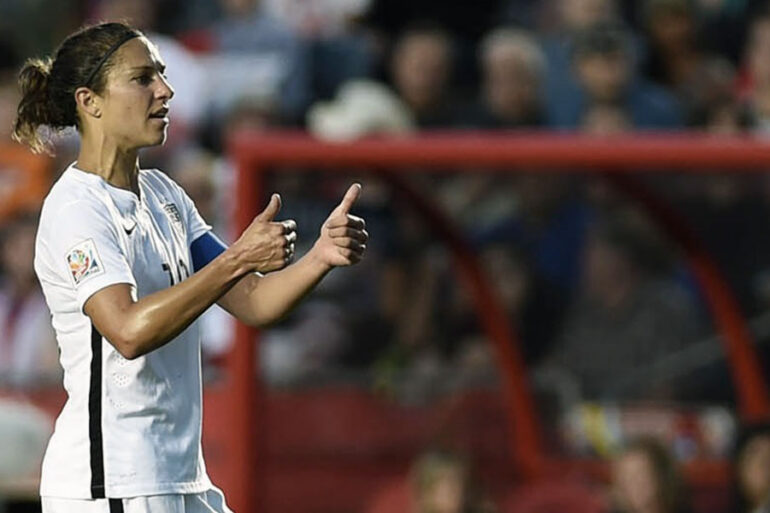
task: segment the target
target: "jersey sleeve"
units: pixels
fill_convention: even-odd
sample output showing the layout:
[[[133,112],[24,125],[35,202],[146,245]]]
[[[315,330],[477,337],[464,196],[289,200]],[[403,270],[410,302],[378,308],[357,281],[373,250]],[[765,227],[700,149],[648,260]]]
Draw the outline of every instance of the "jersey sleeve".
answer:
[[[65,278],[75,291],[78,309],[82,311],[87,300],[96,292],[113,284],[126,283],[136,287],[136,283],[128,261],[119,241],[118,228],[112,220],[107,210],[89,202],[79,200],[66,205],[57,212],[55,216],[47,220],[46,234],[49,257],[53,262],[53,268]]]

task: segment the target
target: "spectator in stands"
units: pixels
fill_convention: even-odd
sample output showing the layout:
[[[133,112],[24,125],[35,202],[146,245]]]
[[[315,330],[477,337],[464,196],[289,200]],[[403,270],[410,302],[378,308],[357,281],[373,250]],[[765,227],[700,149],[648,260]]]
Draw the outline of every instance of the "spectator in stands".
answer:
[[[473,107],[468,119],[462,120],[472,125],[484,128],[507,128],[530,127],[541,125],[543,121],[541,87],[546,64],[545,57],[536,40],[527,31],[508,28],[499,28],[486,35],[480,46],[480,58],[483,70],[482,97]]]
[[[757,424],[745,427],[736,441],[733,459],[734,463],[734,503],[731,511],[735,513],[767,513],[770,509],[770,424]]]
[[[495,286],[497,295],[506,314],[516,328],[521,340],[521,351],[526,363],[532,363],[538,360],[547,344],[547,338],[543,336],[543,327],[555,319],[548,319],[548,313],[539,309],[537,304],[541,291],[536,289],[539,284],[535,283],[530,264],[521,252],[511,244],[493,243],[483,248],[480,254],[480,264],[487,274],[487,279]],[[448,329],[463,320],[476,329],[471,333],[466,333],[465,339],[461,341],[457,359],[457,380],[466,379],[470,381],[481,381],[477,378],[494,376],[496,372],[495,357],[491,354],[493,342],[482,336],[477,323],[478,319],[477,313],[472,304],[467,304],[463,311],[466,315],[465,319],[459,314],[453,319],[447,319]],[[473,300],[465,292],[465,300],[469,303]],[[473,322],[468,322],[469,313]]]
[[[573,50],[574,71],[581,90],[575,102],[562,106],[564,110],[555,114],[557,118],[550,120],[558,127],[574,128],[578,126],[588,106],[597,103],[615,104],[623,107],[634,127],[645,129],[673,129],[681,126],[682,119],[678,102],[667,92],[635,76],[633,56],[629,38],[622,27],[616,25],[604,24],[591,27],[576,35]]]
[[[506,243],[519,250],[531,271],[534,282],[532,286],[536,293],[536,303],[546,310],[540,313],[550,320],[542,325],[542,330],[535,340],[543,347],[547,347],[553,332],[559,326],[565,307],[578,285],[580,270],[580,260],[592,214],[572,180],[563,176],[535,174],[516,175],[504,192],[515,200],[515,208],[498,219],[478,236],[477,242],[481,244],[489,242]]]
[[[286,25],[270,13],[260,0],[220,0],[224,14],[222,19],[211,25],[210,30],[213,40],[213,50],[218,53],[206,61],[210,77],[215,81],[216,94],[212,97],[214,115],[220,117],[231,109],[234,101],[245,96],[275,97],[278,101],[279,116],[289,121],[299,123],[311,101],[310,63],[307,45]]]
[[[612,467],[613,513],[685,513],[690,510],[683,478],[672,455],[661,442],[653,438],[643,438],[630,443],[614,461]]]
[[[631,122],[626,111],[621,106],[614,103],[596,103],[587,107],[581,125],[584,133],[600,136],[604,136],[615,135],[628,132],[632,127]]]
[[[745,56],[745,64],[748,82],[744,92],[744,99],[754,119],[755,131],[763,135],[770,134],[770,12],[765,12],[755,18],[751,26]]]
[[[9,139],[13,122],[15,118],[19,97],[18,88],[16,84],[18,69],[21,63],[19,56],[14,43],[4,35],[0,40],[0,139],[5,140]]]
[[[263,0],[265,8],[301,36],[307,39],[331,39],[344,35],[349,34],[356,23],[366,12],[370,7],[372,0],[319,0],[312,2],[298,2],[291,0]]]
[[[359,23],[373,0],[316,0],[309,2],[298,2],[294,0],[262,0],[267,11],[286,24],[308,45],[310,54],[313,94],[313,99],[332,97],[340,85],[349,80],[367,77],[372,73],[374,65],[374,41]]]
[[[556,21],[545,36],[542,43],[546,58],[547,66],[544,83],[548,119],[554,122],[560,119],[560,112],[571,110],[571,106],[581,94],[580,88],[574,77],[572,59],[574,40],[577,34],[599,23],[608,22],[617,20],[617,0],[555,0],[556,8]],[[541,9],[549,6],[549,2],[542,2]]]
[[[453,64],[452,53],[452,43],[450,35],[441,28],[433,25],[416,25],[409,28],[399,37],[394,46],[391,63],[391,70],[393,86],[398,94],[411,111],[418,127],[423,128],[448,127],[455,123],[455,108],[450,97],[449,82]]]
[[[581,289],[568,314],[557,342],[552,346],[548,361],[552,367],[574,377],[584,397],[606,399],[670,399],[676,397],[669,385],[656,381],[650,367],[661,358],[667,356],[693,342],[698,334],[698,319],[687,294],[666,280],[670,257],[657,232],[637,212],[607,212],[592,229],[585,248]]]
[[[201,132],[201,144],[208,150],[216,154],[220,154],[226,151],[226,141],[234,134],[242,130],[247,130],[253,132],[263,132],[289,125],[290,121],[282,112],[280,95],[276,92],[256,91],[229,92],[234,94],[222,104],[223,111],[214,110],[207,119],[206,123]]]
[[[694,126],[712,134],[729,135],[735,136],[745,134],[753,129],[754,120],[745,105],[741,105],[736,98],[725,98],[705,106],[701,111],[697,113],[694,122]]]
[[[675,90],[686,86],[691,80],[702,58],[697,39],[698,35],[695,8],[691,0],[646,0],[644,7],[645,13],[645,25],[648,47],[647,58],[642,70],[649,79]]]
[[[36,215],[20,214],[6,222],[0,240],[0,267],[2,271],[0,286],[0,382],[16,386],[24,386],[58,379],[60,372],[55,335],[50,324],[50,314],[33,270],[34,245],[37,223]]]
[[[451,451],[434,449],[425,451],[413,462],[407,479],[400,479],[389,484],[373,495],[366,509],[367,513],[490,513],[496,511],[492,504],[480,493],[471,475],[469,464],[466,459]]]
[[[559,175],[523,174],[495,182],[474,201],[475,208],[464,211],[457,217],[465,220],[474,219],[474,242],[483,259],[482,264],[499,286],[498,293],[505,303],[506,313],[515,322],[521,342],[521,351],[528,365],[537,366],[548,353],[564,319],[564,315],[577,287],[581,255],[592,213],[570,179]],[[451,294],[451,269],[445,269],[440,277],[433,309],[439,312],[435,325],[440,329],[435,339],[448,346],[455,352],[458,371],[470,370],[469,374],[478,374],[475,369],[481,369],[478,348],[484,347],[477,343],[482,335],[470,298],[461,290],[456,294]],[[438,266],[429,263],[424,266],[435,273]]]
[[[642,72],[649,79],[675,93],[684,107],[687,120],[691,121],[696,112],[701,111],[714,101],[731,97],[734,80],[734,72],[728,60],[706,55],[701,46],[696,7],[692,0],[647,0],[645,7],[645,24],[648,46],[645,60],[642,65]]]
[[[470,467],[464,459],[454,453],[445,451],[429,451],[420,456],[413,465],[411,472],[411,483],[413,502],[415,508],[411,513],[477,513],[489,511],[489,507],[483,500],[475,488],[471,476]]]

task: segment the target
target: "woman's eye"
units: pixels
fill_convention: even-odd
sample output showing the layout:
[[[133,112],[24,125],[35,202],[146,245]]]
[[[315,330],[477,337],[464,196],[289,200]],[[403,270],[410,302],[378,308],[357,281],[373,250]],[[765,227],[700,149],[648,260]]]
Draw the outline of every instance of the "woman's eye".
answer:
[[[142,75],[139,76],[134,79],[139,83],[143,85],[147,85],[151,82],[152,78],[150,75],[146,74]]]

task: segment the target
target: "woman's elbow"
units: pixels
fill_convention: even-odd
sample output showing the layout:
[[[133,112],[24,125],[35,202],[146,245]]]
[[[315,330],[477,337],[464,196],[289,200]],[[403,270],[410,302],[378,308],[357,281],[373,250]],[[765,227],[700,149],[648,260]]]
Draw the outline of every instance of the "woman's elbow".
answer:
[[[268,309],[251,306],[248,308],[226,308],[227,311],[240,322],[245,325],[252,328],[261,329],[268,327],[280,320],[280,316]]]
[[[242,323],[249,327],[257,329],[264,329],[269,327],[277,321],[267,316],[259,316],[255,315],[244,318],[239,319]]]
[[[269,312],[261,311],[254,311],[256,312],[251,312],[247,315],[237,316],[238,320],[249,327],[259,329],[264,329],[269,327],[280,321],[284,317]]]
[[[124,329],[110,337],[108,340],[120,355],[127,360],[134,360],[144,355],[147,352],[143,349],[145,346],[139,333],[136,333],[129,329]]]
[[[110,341],[115,349],[121,356],[127,360],[134,360],[143,355],[144,353],[136,343],[129,339],[121,337],[120,339]]]
[[[143,356],[144,352],[140,351],[137,347],[123,347],[122,349],[118,349],[118,351],[124,359],[131,361]]]

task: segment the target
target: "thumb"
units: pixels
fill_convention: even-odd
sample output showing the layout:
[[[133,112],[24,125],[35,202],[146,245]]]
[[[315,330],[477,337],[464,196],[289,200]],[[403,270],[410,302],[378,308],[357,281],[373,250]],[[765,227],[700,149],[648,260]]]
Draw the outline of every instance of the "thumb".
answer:
[[[361,193],[362,187],[359,183],[355,183],[351,185],[345,194],[341,202],[335,210],[338,214],[348,214],[354,203],[357,200]]]
[[[273,220],[280,210],[281,206],[281,198],[279,194],[275,193],[271,197],[270,201],[266,207],[261,213],[257,215],[255,219],[259,221],[265,222],[269,222]]]

